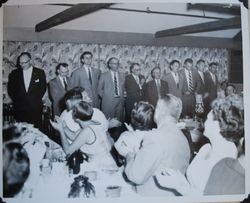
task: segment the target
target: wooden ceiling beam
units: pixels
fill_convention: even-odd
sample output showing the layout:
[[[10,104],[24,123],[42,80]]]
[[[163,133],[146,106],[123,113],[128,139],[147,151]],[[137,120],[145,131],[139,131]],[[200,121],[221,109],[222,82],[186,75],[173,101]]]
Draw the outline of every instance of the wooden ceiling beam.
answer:
[[[241,15],[240,6],[236,6],[223,4],[201,4],[197,3],[197,4],[188,3],[187,6],[187,10],[199,10],[212,12],[228,14],[233,15]]]
[[[186,26],[170,29],[168,29],[156,32],[154,36],[157,38],[163,37],[180,35],[185,34],[197,33],[213,31],[231,29],[236,28],[240,28],[241,26],[241,18],[239,17],[234,17],[232,18],[219,20],[210,22],[202,23]]]
[[[35,26],[35,32],[40,32],[48,29],[61,24],[72,20],[91,13],[108,6],[113,5],[104,3],[102,4],[77,4],[55,15],[39,23]]]
[[[240,41],[238,40],[242,40],[242,31],[238,32],[233,38],[233,40]]]

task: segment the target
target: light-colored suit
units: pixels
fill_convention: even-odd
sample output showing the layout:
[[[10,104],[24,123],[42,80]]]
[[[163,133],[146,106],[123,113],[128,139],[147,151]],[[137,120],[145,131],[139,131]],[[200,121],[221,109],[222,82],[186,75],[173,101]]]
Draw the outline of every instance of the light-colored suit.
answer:
[[[165,76],[165,81],[168,83],[169,93],[172,94],[177,97],[181,99],[181,91],[179,81],[177,84],[176,82],[171,72],[169,73]],[[178,78],[180,78],[179,73],[176,74],[178,74]]]
[[[65,107],[64,100],[64,98],[66,91],[59,77],[57,76],[49,82],[48,87],[49,85],[49,94],[52,104],[52,106],[53,116],[57,115],[58,117],[61,114]],[[69,78],[67,78],[67,90],[69,90],[72,88],[71,79]]]
[[[113,79],[110,70],[101,75],[98,86],[98,94],[101,98],[101,109],[107,118],[112,118],[116,117],[118,120],[122,121],[124,120],[123,116],[124,108],[124,93],[125,75],[122,73],[118,73],[119,89],[120,97],[115,97],[114,95],[115,89]]]
[[[182,107],[183,105],[182,113],[182,117],[189,116],[189,117],[193,117],[195,113],[195,106],[196,102],[195,97],[195,93],[199,90],[201,81],[199,76],[197,70],[193,69],[191,70],[192,74],[193,92],[189,91],[188,83],[186,78],[185,69],[183,69],[179,71],[180,75],[180,87],[182,95]]]
[[[92,86],[91,84],[87,73],[84,67],[83,67],[76,69],[72,74],[71,79],[72,77],[72,87],[78,87],[76,86],[83,87],[88,94],[88,95],[92,100],[93,107],[100,108],[100,103],[97,92],[99,78],[101,73],[99,69],[92,68],[92,75],[91,73],[92,79]]]
[[[143,139],[142,146],[136,154],[135,158],[129,161],[125,167],[125,174],[129,180],[136,184],[136,190],[140,195],[147,196],[171,196],[176,195],[176,191],[159,186],[159,185],[155,179],[154,175],[162,171],[166,168],[170,168],[178,170],[184,175],[189,164],[190,158],[190,150],[188,142],[186,138],[179,128],[177,127],[176,123],[164,118],[164,123],[159,127],[150,131],[145,131],[145,135]]]

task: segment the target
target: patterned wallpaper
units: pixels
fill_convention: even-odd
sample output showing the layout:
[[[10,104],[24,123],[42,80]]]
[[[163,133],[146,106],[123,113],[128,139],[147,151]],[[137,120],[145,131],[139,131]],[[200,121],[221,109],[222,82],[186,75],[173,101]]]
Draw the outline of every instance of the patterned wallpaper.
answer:
[[[103,72],[107,71],[106,63],[109,57],[114,56],[120,58],[120,71],[127,73],[129,72],[129,67],[132,62],[138,62],[142,68],[142,74],[149,80],[151,79],[150,72],[155,65],[160,66],[162,70],[162,74],[166,74],[169,70],[169,64],[171,60],[178,59],[183,64],[184,60],[188,57],[192,58],[195,64],[197,60],[202,59],[206,60],[206,65],[211,62],[217,62],[219,65],[217,75],[220,82],[228,78],[229,58],[229,53],[227,49],[207,48],[172,47],[160,46],[161,47],[151,46],[139,46],[117,45],[80,44],[72,43],[57,43],[35,42],[27,42],[3,41],[3,96],[4,102],[8,102],[9,100],[6,90],[7,79],[9,74],[15,67],[17,57],[21,52],[26,51],[31,52],[34,66],[44,69],[48,81],[55,77],[55,67],[60,62],[65,62],[69,64],[71,72],[78,67],[80,64],[79,56],[85,51],[91,51],[93,54],[93,66],[99,69]]]

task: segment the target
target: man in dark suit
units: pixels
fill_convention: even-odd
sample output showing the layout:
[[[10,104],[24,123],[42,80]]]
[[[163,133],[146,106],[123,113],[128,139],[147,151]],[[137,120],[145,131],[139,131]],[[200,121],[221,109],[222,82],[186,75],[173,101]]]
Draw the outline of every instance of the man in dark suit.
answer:
[[[206,116],[208,113],[210,108],[209,105],[209,96],[207,80],[205,77],[205,61],[201,59],[199,60],[198,60],[196,64],[196,68],[198,72],[199,80],[200,78],[200,85],[198,90],[197,91],[198,94],[202,95],[202,99],[204,106],[204,112],[203,117],[205,121]]]
[[[177,97],[181,99],[181,91],[179,83],[180,78],[179,74],[180,62],[177,60],[172,60],[170,63],[170,71],[165,77],[166,82],[167,80],[169,91],[169,93],[172,94]]]
[[[101,104],[101,109],[105,115],[107,119],[110,118],[116,118],[120,121],[123,122],[124,118],[123,116],[124,106],[124,91],[125,75],[122,73],[118,71],[119,65],[119,61],[116,57],[112,57],[108,60],[107,65],[109,69],[110,70],[106,72],[101,75],[98,86],[98,94],[101,98],[102,99]]]
[[[155,67],[151,70],[151,75],[153,79],[146,84],[144,92],[145,96],[144,96],[146,101],[147,101],[155,107],[159,98],[161,98],[165,96],[169,93],[168,85],[166,81],[162,80],[161,79],[161,70],[159,66]]]
[[[85,89],[89,96],[92,100],[92,103],[93,107],[100,108],[100,101],[98,97],[97,90],[99,80],[101,72],[100,70],[92,67],[92,61],[93,55],[91,52],[87,51],[83,53],[80,58],[82,66],[74,71],[72,74],[72,86],[75,87],[81,87]]]
[[[184,69],[180,70],[180,87],[182,94],[182,102],[183,106],[182,113],[182,117],[186,117],[187,116],[192,118],[195,114],[195,106],[196,102],[195,93],[196,95],[200,87],[200,83],[199,74],[198,76],[197,70],[193,69],[193,61],[191,58],[187,58],[184,62]]]
[[[217,99],[217,86],[218,82],[216,74],[217,70],[217,63],[213,62],[209,64],[209,68],[208,69],[204,74],[204,76],[207,82],[207,87],[209,95],[208,94],[209,105],[211,105],[211,104],[216,97]]]
[[[46,91],[46,77],[44,71],[40,69],[33,67],[31,61],[31,56],[29,52],[24,52],[17,58],[17,66],[18,68],[12,71],[9,76],[8,85],[8,91],[9,95],[13,102],[14,106],[14,116],[17,122],[26,122],[34,124],[36,128],[37,127],[41,129],[42,125],[42,115],[43,103],[42,99]]]
[[[126,118],[126,122],[130,123],[130,115],[135,103],[143,100],[142,93],[142,89],[145,82],[145,77],[140,74],[140,65],[137,63],[132,63],[130,67],[130,70],[131,74],[127,75],[125,79],[125,89],[127,97],[126,96],[125,103],[125,108]]]
[[[52,104],[53,116],[58,115],[56,116],[60,116],[61,112],[65,109],[65,107],[63,99],[65,95],[66,92],[72,88],[71,81],[69,77],[68,78],[69,72],[68,64],[66,63],[59,63],[56,67],[56,74],[57,76],[49,82],[49,93]]]

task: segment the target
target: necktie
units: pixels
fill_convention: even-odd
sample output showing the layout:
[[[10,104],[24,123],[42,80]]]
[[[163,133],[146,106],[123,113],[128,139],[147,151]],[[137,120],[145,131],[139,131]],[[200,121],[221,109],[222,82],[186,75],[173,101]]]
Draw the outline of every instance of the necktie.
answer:
[[[63,81],[65,91],[67,91],[67,85],[66,78],[64,76]]]
[[[189,71],[189,82],[188,87],[189,85],[189,91],[193,92],[193,84],[192,77],[192,73],[193,72]]]
[[[115,92],[115,96],[119,96],[118,87],[117,73],[114,73],[114,86]]]
[[[156,83],[158,95],[159,99],[161,97],[160,90],[161,86],[160,88],[160,80],[156,80]]]
[[[179,80],[178,75],[179,74],[175,73],[175,80],[177,88],[179,88]]]
[[[90,84],[92,85],[92,80],[90,68],[88,68],[88,72]]]

